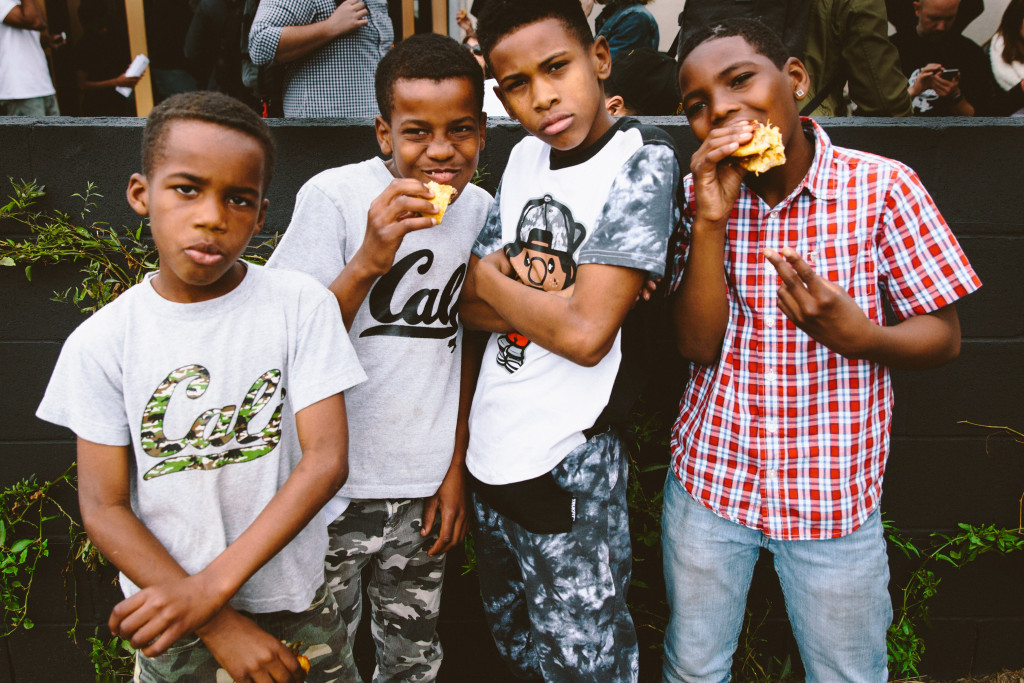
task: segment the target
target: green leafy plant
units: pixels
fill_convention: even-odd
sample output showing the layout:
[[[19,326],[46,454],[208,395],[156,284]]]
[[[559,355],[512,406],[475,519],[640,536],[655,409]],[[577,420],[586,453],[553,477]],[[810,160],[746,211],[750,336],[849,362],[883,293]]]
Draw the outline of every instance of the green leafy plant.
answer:
[[[765,601],[765,610],[759,614],[755,614],[751,609],[747,608],[731,671],[733,679],[737,681],[789,681],[795,678],[792,668],[791,656],[787,655],[784,659],[771,655],[768,650],[768,645],[762,630],[771,613],[772,606],[769,601]]]
[[[888,541],[907,557],[920,562],[900,591],[901,598],[894,610],[894,618],[887,635],[887,644],[890,672],[902,678],[919,676],[918,666],[925,650],[925,641],[919,630],[922,624],[929,625],[929,601],[937,594],[941,579],[932,568],[939,565],[948,565],[959,569],[987,553],[997,553],[1004,556],[1024,549],[1024,530],[1020,523],[1017,529],[1000,528],[993,524],[985,525],[958,524],[956,533],[951,535],[932,533],[929,537],[930,545],[923,550],[900,532],[892,521],[885,519],[883,523]],[[961,423],[993,430],[1008,435],[1019,443],[1024,443],[1024,434],[1009,427],[986,425],[963,421]],[[1024,512],[1024,495],[1020,503]]]
[[[88,654],[89,658],[95,669],[97,683],[115,683],[119,681],[132,680],[133,676],[136,649],[131,646],[129,641],[116,636],[106,640],[98,637],[98,628],[94,636],[87,638],[91,648]]]
[[[144,273],[156,268],[156,250],[142,239],[143,223],[134,229],[116,230],[105,223],[90,220],[89,214],[95,207],[95,200],[101,197],[92,183],[88,183],[84,193],[72,195],[84,203],[81,212],[76,216],[55,210],[44,212],[36,209],[36,205],[45,195],[44,188],[32,181],[11,181],[14,192],[7,204],[0,208],[0,219],[9,219],[25,225],[35,238],[27,240],[6,239],[0,242],[0,265],[24,264],[26,278],[30,279],[35,264],[81,263],[81,284],[54,294],[53,300],[73,303],[84,312],[93,312],[139,281]]]
[[[45,196],[45,188],[31,181],[9,179],[13,190],[6,205],[0,207],[0,218],[24,225],[33,236],[29,239],[0,239],[0,266],[23,265],[26,278],[31,280],[34,265],[80,264],[81,284],[54,293],[52,300],[74,304],[84,313],[92,313],[113,300],[158,266],[156,248],[143,236],[146,220],[133,228],[115,228],[104,222],[91,219],[91,215],[101,195],[93,183],[88,183],[84,192],[71,195],[82,202],[82,209],[75,215],[57,210],[40,210],[37,205]],[[246,260],[255,263],[264,263],[279,239],[276,234],[265,241],[250,245],[244,256]]]
[[[58,501],[55,495],[62,490],[74,490],[74,464],[60,476],[50,481],[39,482],[32,478],[24,479],[4,488],[0,493],[0,598],[4,611],[3,637],[10,635],[20,628],[31,629],[35,625],[27,613],[38,562],[50,555],[49,539],[45,537],[45,530],[58,525],[65,528],[72,550],[71,563],[85,539],[80,525]]]

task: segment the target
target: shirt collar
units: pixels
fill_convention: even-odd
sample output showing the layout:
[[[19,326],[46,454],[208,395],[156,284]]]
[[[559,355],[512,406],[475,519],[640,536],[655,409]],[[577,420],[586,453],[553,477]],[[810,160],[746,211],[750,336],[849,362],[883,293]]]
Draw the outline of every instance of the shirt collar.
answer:
[[[814,135],[815,154],[811,165],[799,188],[801,190],[805,188],[816,198],[820,200],[834,200],[837,192],[837,177],[835,171],[836,160],[832,144],[829,137],[816,121],[809,117],[801,117],[802,126],[804,131]]]

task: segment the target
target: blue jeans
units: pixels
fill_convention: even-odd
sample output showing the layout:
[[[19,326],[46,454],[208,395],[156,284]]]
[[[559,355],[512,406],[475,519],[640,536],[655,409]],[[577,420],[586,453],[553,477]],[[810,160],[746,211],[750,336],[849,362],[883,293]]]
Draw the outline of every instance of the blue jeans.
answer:
[[[665,484],[662,529],[664,568],[671,619],[666,630],[663,670],[664,681],[684,681],[688,683],[717,683],[729,680],[731,664],[741,630],[752,575],[761,547],[771,552],[783,592],[787,611],[809,682],[886,682],[887,678],[886,632],[893,615],[887,587],[889,572],[880,514],[877,509],[860,528],[846,536],[830,540],[782,541],[767,538],[762,532],[728,521],[694,500],[671,471]]]

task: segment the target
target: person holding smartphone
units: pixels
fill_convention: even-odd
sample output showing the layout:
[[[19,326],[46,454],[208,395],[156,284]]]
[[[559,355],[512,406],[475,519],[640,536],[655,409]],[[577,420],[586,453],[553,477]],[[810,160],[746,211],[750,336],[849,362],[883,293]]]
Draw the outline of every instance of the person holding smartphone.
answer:
[[[960,0],[918,0],[914,5],[918,21],[913,29],[899,32],[892,39],[899,53],[903,71],[908,77],[908,91],[913,101],[914,114],[930,116],[971,116],[988,114],[992,105],[993,83],[983,50],[975,43],[952,29],[959,9]]]

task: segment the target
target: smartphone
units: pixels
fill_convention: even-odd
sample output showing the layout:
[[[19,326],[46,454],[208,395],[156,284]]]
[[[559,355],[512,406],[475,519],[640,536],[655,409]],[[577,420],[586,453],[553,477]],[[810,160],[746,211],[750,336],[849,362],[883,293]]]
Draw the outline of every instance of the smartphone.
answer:
[[[960,72],[959,68],[953,68],[951,69],[943,69],[940,74],[941,78],[945,80],[951,80],[959,76]]]

